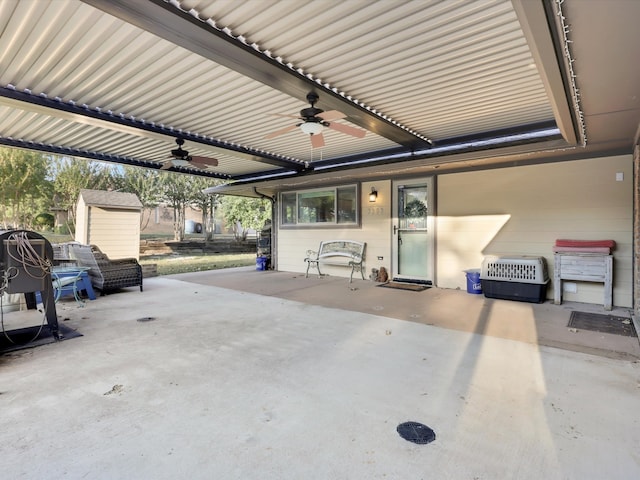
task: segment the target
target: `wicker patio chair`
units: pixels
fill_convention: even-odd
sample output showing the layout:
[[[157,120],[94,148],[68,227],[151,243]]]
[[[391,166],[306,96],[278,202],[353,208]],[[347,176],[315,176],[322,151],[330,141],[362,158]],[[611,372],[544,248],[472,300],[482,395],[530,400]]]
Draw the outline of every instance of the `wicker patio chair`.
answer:
[[[143,279],[141,266],[135,258],[116,259],[112,260],[105,254],[100,251],[97,247],[89,245],[73,245],[69,247],[71,256],[76,260],[78,266],[83,266],[89,268],[88,273],[94,288],[100,290],[101,294],[118,289],[134,286],[139,286],[141,291],[143,291]]]

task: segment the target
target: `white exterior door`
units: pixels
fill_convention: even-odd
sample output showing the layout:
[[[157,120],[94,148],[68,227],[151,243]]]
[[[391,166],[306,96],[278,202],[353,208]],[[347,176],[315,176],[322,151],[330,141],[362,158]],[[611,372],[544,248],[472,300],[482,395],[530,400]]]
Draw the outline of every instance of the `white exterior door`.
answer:
[[[392,278],[398,280],[432,284],[434,275],[434,263],[433,178],[424,178],[401,181],[394,181],[393,186],[393,198],[392,239],[393,255]]]

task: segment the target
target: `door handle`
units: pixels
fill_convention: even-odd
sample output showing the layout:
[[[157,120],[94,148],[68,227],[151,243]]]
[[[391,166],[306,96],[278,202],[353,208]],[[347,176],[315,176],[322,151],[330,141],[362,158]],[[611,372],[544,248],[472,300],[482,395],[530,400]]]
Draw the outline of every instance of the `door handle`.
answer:
[[[397,232],[398,228],[395,224],[393,227],[393,234],[395,235]]]

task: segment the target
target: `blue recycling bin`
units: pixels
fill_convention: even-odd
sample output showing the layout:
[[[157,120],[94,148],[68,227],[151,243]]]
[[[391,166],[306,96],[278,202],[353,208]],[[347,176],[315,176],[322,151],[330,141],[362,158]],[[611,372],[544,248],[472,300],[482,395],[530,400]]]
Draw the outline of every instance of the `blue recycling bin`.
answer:
[[[265,271],[266,269],[267,261],[267,257],[265,256],[258,256],[256,259],[256,270],[259,271]]]
[[[480,269],[468,269],[470,270],[465,270],[466,278],[467,289],[467,293],[474,294],[482,294],[482,288],[480,280]]]

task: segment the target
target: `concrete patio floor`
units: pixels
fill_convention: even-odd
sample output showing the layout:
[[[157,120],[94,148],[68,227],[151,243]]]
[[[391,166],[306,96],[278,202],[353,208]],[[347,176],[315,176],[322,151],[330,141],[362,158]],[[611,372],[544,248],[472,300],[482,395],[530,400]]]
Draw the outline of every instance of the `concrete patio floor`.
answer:
[[[144,293],[132,288],[87,302],[83,308],[66,299],[57,305],[60,322],[82,333],[82,337],[0,356],[0,470],[4,479],[90,478],[95,479],[503,479],[640,479],[640,371],[638,338],[569,330],[566,326],[571,309],[598,311],[599,306],[535,304],[488,299],[461,291],[434,289],[411,292],[380,288],[367,281],[328,277],[320,279],[292,273],[234,269],[146,279]],[[420,446],[401,439],[395,428],[404,421],[423,422],[436,432],[436,441]],[[33,311],[5,314],[7,329],[37,324],[42,316]],[[628,317],[629,311],[620,308],[613,313]]]

